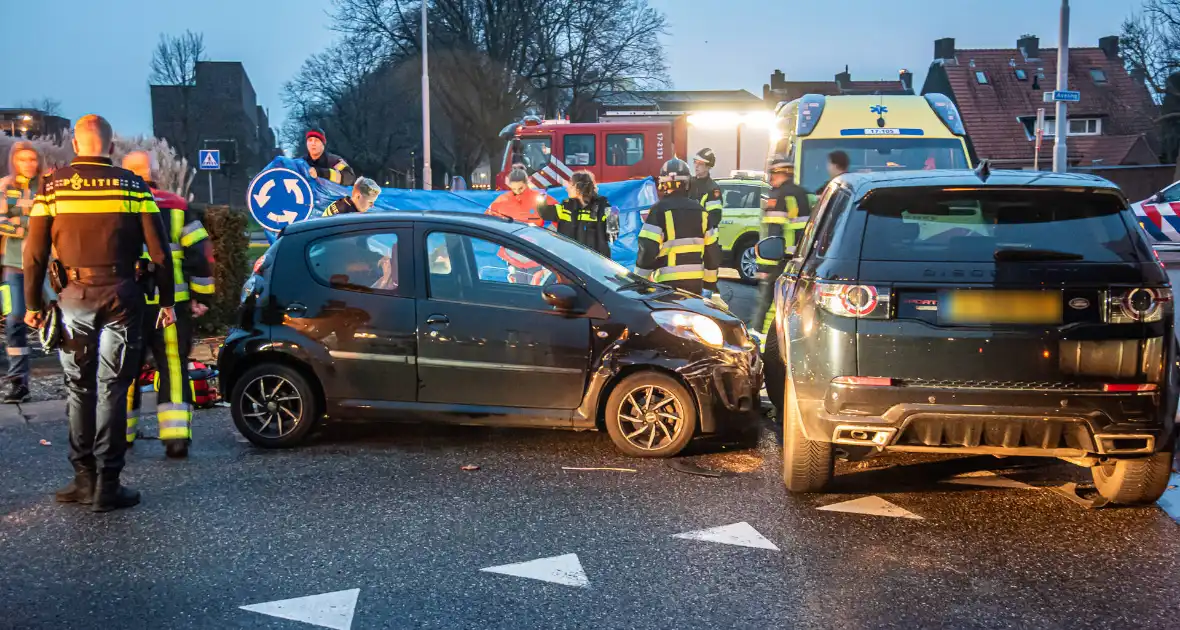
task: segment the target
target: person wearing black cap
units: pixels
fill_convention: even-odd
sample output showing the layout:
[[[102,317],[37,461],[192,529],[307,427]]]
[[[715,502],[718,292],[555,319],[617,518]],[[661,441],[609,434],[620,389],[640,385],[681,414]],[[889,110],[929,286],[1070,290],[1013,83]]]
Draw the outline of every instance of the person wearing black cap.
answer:
[[[351,186],[355,181],[356,177],[352,169],[344,159],[326,151],[326,137],[323,131],[318,129],[311,129],[305,135],[307,154],[302,159],[308,164],[310,175],[315,178],[322,178],[343,186]]]

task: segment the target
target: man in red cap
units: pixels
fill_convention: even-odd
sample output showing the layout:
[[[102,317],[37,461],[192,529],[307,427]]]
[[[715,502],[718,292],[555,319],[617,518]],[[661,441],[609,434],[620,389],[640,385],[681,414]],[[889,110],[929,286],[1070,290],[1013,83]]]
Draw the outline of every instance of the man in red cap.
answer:
[[[318,129],[313,129],[306,132],[306,142],[307,154],[302,158],[307,162],[311,176],[315,178],[322,178],[344,186],[352,186],[356,178],[354,172],[344,159],[334,154],[326,152],[326,137],[323,131]]]

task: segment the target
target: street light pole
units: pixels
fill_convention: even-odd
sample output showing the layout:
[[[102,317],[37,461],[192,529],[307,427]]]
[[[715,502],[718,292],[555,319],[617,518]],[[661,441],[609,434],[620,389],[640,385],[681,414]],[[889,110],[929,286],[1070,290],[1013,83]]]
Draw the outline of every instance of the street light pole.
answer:
[[[432,186],[431,157],[430,116],[428,57],[428,51],[427,42],[428,38],[427,19],[427,0],[422,0],[421,11],[422,63],[422,111],[423,123],[422,127],[423,139],[423,190],[431,190]]]
[[[1060,15],[1057,72],[1057,91],[1063,91],[1068,90],[1069,37],[1069,23],[1070,15],[1069,0],[1062,0]],[[1063,173],[1068,170],[1067,153],[1068,118],[1066,101],[1057,101],[1055,111],[1055,136],[1053,162],[1053,172]]]

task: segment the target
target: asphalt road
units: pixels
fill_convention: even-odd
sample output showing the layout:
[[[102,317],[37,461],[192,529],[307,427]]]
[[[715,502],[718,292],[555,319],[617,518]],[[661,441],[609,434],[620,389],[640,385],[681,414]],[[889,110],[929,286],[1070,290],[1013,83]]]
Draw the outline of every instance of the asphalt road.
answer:
[[[780,433],[771,417],[757,449],[700,441],[682,461],[728,475],[717,478],[685,474],[666,462],[622,458],[603,434],[406,425],[339,426],[323,431],[309,447],[283,452],[262,451],[242,442],[223,408],[198,413],[191,459],[168,461],[159,442],[141,441],[130,456],[125,480],[145,492],[140,507],[104,515],[53,503],[49,494],[68,478],[65,421],[49,414],[0,427],[0,628],[311,628],[293,617],[331,628],[859,628],[884,627],[1041,628],[1177,627],[1180,623],[1180,526],[1159,508],[1089,509],[1049,488],[1087,477],[1080,467],[1037,459],[891,457],[841,468],[834,493],[800,498],[786,496],[781,484]]]

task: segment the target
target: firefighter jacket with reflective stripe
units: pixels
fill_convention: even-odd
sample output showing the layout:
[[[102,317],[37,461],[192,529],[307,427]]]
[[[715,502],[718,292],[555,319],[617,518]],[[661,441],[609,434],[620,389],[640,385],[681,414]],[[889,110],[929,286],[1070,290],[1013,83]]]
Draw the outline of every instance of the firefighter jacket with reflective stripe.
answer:
[[[682,195],[671,195],[662,199],[651,208],[639,235],[639,245],[636,265],[640,274],[649,276],[655,281],[667,284],[700,295],[703,290],[716,291],[721,250],[709,246],[716,244],[719,214],[707,212],[695,200]]]
[[[215,290],[212,268],[212,249],[208,233],[195,213],[189,210],[186,199],[172,193],[152,187],[151,190],[167,226],[173,267],[175,302],[196,298],[205,303],[210,303]],[[147,297],[147,304],[157,304],[156,297]],[[148,258],[146,252],[143,257]]]
[[[316,169],[316,176],[344,186],[350,186],[355,183],[356,177],[350,165],[341,157],[324,151],[318,159],[313,160],[308,154],[301,158],[312,168]]]
[[[40,187],[41,177],[30,179],[19,176],[6,176],[0,180],[0,211],[0,236],[4,237],[2,242],[3,256],[0,265],[21,269],[23,264],[22,254],[24,237],[27,232],[30,211],[36,194]]]
[[[795,236],[806,224],[811,212],[808,195],[803,188],[790,181],[770,190],[762,215],[764,237],[779,236],[785,238],[787,246],[795,245]],[[783,263],[759,258],[757,262],[759,267],[759,274],[777,275]]]
[[[136,262],[146,245],[151,260],[156,266],[155,276],[162,306],[172,306],[174,302],[174,277],[166,227],[148,185],[133,172],[113,166],[109,158],[78,157],[70,164],[45,177],[31,211],[23,258],[27,311],[40,311],[43,307],[43,288],[51,252],[68,268],[112,268],[132,279]]]
[[[608,200],[601,196],[596,196],[587,203],[571,198],[555,206],[547,205],[542,207],[541,212],[543,220],[555,223],[557,232],[605,256],[610,257],[610,245],[607,230],[607,225],[611,215],[611,210]]]
[[[349,195],[338,199],[328,206],[325,210],[322,216],[326,217],[359,212],[359,210]]]
[[[700,178],[692,177],[689,187],[689,198],[698,202],[710,214],[710,219],[715,226],[720,225],[723,217],[723,202],[721,189],[710,176]],[[719,240],[715,239],[710,245],[715,251],[710,253],[710,257],[715,257],[720,261],[722,254],[722,248]],[[715,274],[711,276],[706,274],[706,283],[713,286],[712,290],[716,290],[717,277]]]

